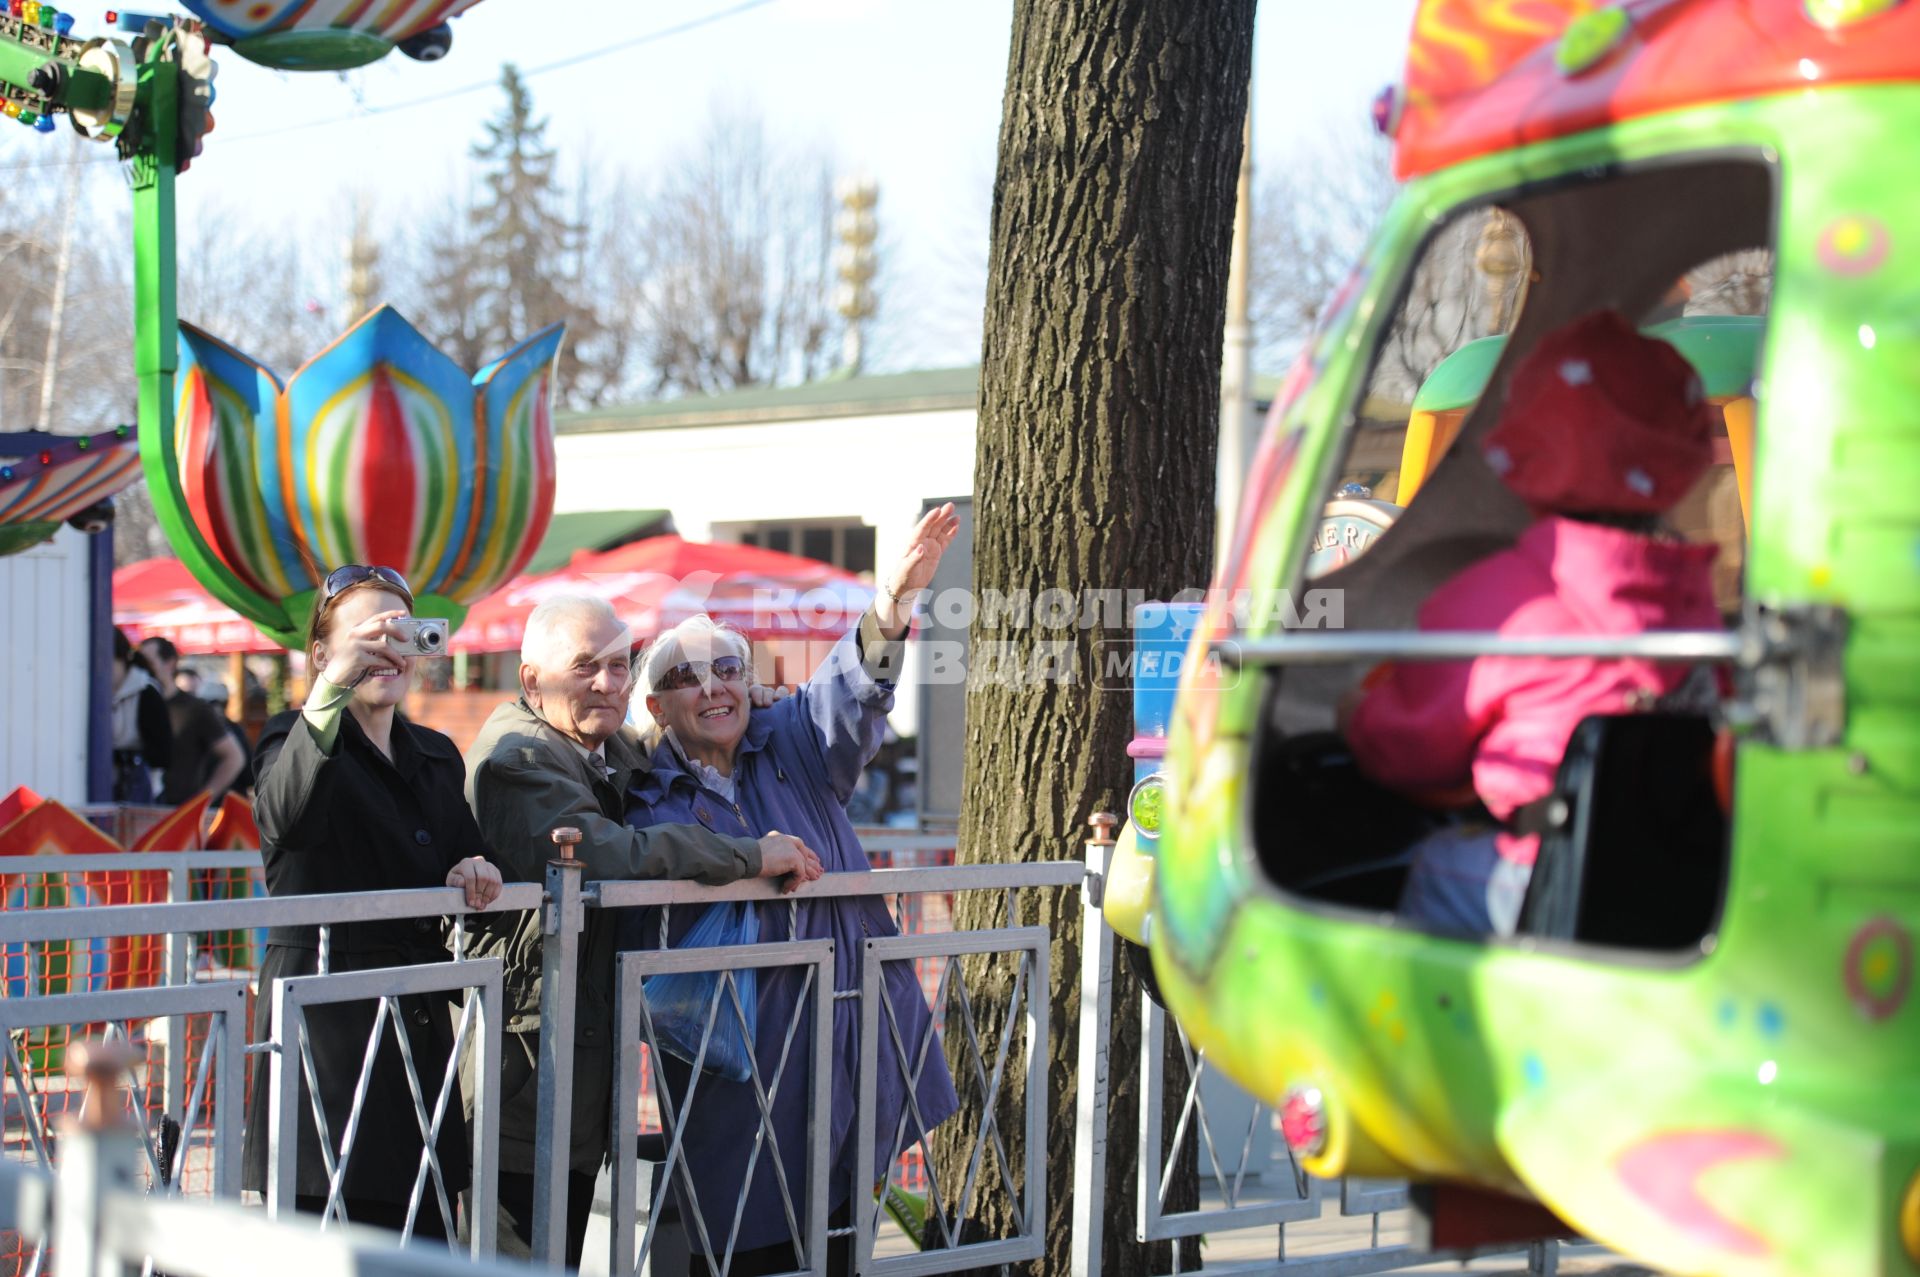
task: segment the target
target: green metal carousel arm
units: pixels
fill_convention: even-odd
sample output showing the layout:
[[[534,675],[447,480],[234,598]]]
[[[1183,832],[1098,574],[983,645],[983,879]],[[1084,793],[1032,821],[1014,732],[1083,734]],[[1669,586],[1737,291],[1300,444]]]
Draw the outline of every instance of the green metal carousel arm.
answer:
[[[41,95],[59,107],[98,110],[110,102],[113,86],[105,74],[82,67],[77,60],[78,48],[73,58],[29,43],[14,31],[0,31],[0,80],[17,89]]]
[[[272,622],[277,610],[239,583],[185,511],[186,507],[180,478],[175,427],[179,335],[176,284],[176,186],[179,155],[179,77],[170,37],[149,42],[138,72],[139,135],[133,142],[132,160],[135,310],[135,369],[138,379],[139,430],[142,461],[149,486],[172,497],[153,502],[170,545],[196,578],[222,602],[253,622]]]
[[[48,5],[38,21],[29,21],[0,10],[0,99],[7,115],[44,132],[52,130],[57,112],[69,111],[83,135],[96,138],[112,138],[131,110],[134,85],[130,59],[121,58],[127,47],[111,40],[80,40],[69,35],[73,19]]]

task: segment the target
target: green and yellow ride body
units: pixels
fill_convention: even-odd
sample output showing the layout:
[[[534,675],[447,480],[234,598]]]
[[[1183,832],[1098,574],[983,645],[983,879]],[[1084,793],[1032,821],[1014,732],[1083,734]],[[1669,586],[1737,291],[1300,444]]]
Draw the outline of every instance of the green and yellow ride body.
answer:
[[[1920,898],[1920,292],[1920,177],[1908,162],[1920,126],[1920,5],[1905,5],[1846,36],[1906,42],[1911,74],[1832,84],[1813,72],[1798,85],[1677,106],[1444,164],[1409,181],[1276,404],[1220,585],[1227,591],[1296,589],[1370,369],[1426,237],[1453,214],[1531,189],[1644,165],[1734,154],[1768,164],[1776,186],[1773,289],[1758,373],[1746,597],[1778,606],[1834,605],[1847,613],[1844,738],[1832,748],[1791,749],[1748,738],[1737,748],[1728,888],[1715,934],[1686,954],[1627,954],[1524,938],[1473,944],[1301,900],[1274,887],[1249,842],[1250,760],[1269,679],[1252,670],[1235,683],[1190,656],[1171,730],[1166,818],[1151,901],[1153,965],[1169,1006],[1210,1061],[1255,1094],[1287,1110],[1312,1172],[1454,1180],[1538,1198],[1584,1234],[1677,1272],[1808,1277],[1920,1273],[1920,1012],[1912,993]],[[1797,4],[1703,0],[1696,4],[1630,6],[1651,27],[1669,10],[1710,9],[1730,21],[1766,9],[1810,25]],[[1244,631],[1221,608],[1200,625],[1194,645],[1277,634],[1256,605]]]

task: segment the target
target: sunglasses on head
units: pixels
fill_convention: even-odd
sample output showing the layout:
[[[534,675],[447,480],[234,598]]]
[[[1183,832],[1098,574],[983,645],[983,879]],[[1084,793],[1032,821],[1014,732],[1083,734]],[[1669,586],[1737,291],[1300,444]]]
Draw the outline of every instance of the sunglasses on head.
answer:
[[[663,672],[655,684],[655,691],[671,691],[698,685],[710,675],[712,679],[729,683],[738,681],[745,675],[745,663],[740,656],[726,655],[710,661],[689,661],[672,666]]]
[[[414,594],[406,581],[395,569],[384,566],[349,564],[335,569],[327,575],[323,584],[322,603],[329,602],[345,590],[370,581],[376,581],[397,591],[411,603]]]

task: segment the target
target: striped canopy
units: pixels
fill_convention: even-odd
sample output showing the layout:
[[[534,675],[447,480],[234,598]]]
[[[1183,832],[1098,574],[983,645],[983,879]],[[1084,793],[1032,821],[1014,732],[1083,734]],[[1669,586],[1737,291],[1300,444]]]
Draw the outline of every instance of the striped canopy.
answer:
[[[0,555],[15,553],[50,539],[64,520],[121,491],[140,476],[140,461],[131,427],[123,426],[90,436],[45,436],[41,444],[21,457],[0,457]]]

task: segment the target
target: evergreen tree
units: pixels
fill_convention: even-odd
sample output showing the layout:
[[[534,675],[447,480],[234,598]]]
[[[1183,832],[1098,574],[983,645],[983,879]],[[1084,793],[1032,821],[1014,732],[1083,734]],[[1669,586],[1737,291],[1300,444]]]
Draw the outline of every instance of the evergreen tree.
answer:
[[[550,323],[566,322],[567,334],[558,369],[558,401],[567,406],[589,406],[600,401],[619,370],[602,367],[601,348],[606,331],[590,299],[583,269],[587,228],[564,214],[567,194],[559,179],[555,152],[545,139],[546,120],[536,118],[532,95],[512,63],[502,67],[501,86],[505,101],[499,114],[484,125],[484,139],[473,146],[472,157],[483,166],[481,186],[466,213],[464,233],[430,247],[437,260],[427,282],[435,337],[448,353],[474,370]]]

